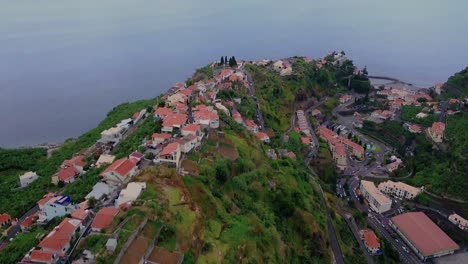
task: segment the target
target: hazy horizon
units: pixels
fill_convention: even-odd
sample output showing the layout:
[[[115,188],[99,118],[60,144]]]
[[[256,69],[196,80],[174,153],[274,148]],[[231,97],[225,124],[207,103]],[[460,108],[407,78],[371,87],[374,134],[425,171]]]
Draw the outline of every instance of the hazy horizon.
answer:
[[[3,120],[0,132],[0,147],[13,147],[48,142],[59,142],[71,137],[75,137],[96,126],[115,105],[123,102],[153,97],[164,92],[175,82],[183,81],[199,68],[223,55],[249,60],[265,58],[279,58],[297,55],[318,58],[333,50],[344,50],[357,66],[367,66],[370,74],[392,76],[422,87],[445,81],[450,75],[468,66],[468,36],[463,30],[468,24],[468,18],[464,13],[468,8],[467,1],[373,1],[369,0],[347,1],[296,1],[292,3],[271,3],[267,1],[236,1],[222,2],[211,0],[192,3],[140,0],[131,2],[122,0],[60,2],[45,0],[39,3],[30,1],[3,1],[0,12],[0,111]]]

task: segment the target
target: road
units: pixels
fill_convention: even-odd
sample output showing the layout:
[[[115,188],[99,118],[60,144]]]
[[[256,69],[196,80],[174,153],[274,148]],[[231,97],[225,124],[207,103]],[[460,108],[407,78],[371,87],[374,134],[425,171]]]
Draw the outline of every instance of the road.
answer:
[[[254,99],[256,103],[256,117],[257,121],[260,126],[260,131],[265,132],[265,128],[264,119],[260,109],[260,107],[256,94],[255,84],[254,83],[249,72],[242,69],[241,67],[240,71],[244,73],[246,77],[249,84],[249,92],[250,94]]]
[[[349,175],[368,175],[372,173],[379,175],[387,175],[385,168],[380,167],[384,162],[385,154],[391,152],[392,148],[379,141],[375,140],[364,135],[358,131],[354,127],[355,117],[351,116],[345,117],[339,114],[339,112],[344,111],[349,111],[348,107],[354,102],[351,99],[348,103],[341,104],[332,110],[332,114],[337,118],[337,123],[344,126],[354,135],[360,137],[361,141],[366,144],[370,144],[377,147],[381,149],[373,154],[377,163],[373,164],[369,164],[369,157],[367,156],[365,161],[357,161],[352,159],[348,159],[351,168],[347,169],[345,173]]]
[[[332,221],[329,209],[327,205],[324,197],[323,190],[320,185],[319,183],[318,185],[320,190],[320,194],[321,200],[323,205],[326,210],[327,218],[328,229],[330,241],[330,244],[337,264],[343,264],[345,263],[343,255],[340,247],[339,242],[335,228]],[[310,175],[311,179],[313,178]]]

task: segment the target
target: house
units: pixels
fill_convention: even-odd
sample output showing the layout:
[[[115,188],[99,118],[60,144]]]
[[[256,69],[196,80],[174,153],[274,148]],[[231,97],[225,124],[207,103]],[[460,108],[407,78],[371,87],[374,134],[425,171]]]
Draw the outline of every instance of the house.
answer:
[[[418,194],[422,192],[422,188],[413,187],[413,186],[406,184],[402,182],[394,182],[390,180],[388,180],[388,181],[380,183],[378,186],[378,188],[381,192],[396,196],[405,199],[411,199],[415,198]]]
[[[44,194],[43,198],[42,198],[37,202],[39,209],[39,210],[43,210],[44,206],[53,198],[55,197],[55,193],[49,193],[45,195]]]
[[[167,104],[171,106],[173,106],[177,104],[178,103],[184,103],[187,101],[188,97],[186,94],[179,91],[179,92],[176,93],[169,96],[168,97],[166,101]]]
[[[226,115],[230,116],[230,113],[227,107],[226,107],[222,104],[218,102],[216,104],[215,102],[215,107],[219,110],[223,111]]]
[[[254,133],[257,133],[259,128],[257,124],[252,120],[250,119],[246,119],[245,122],[245,126],[246,128]]]
[[[71,215],[72,218],[80,221],[83,226],[86,226],[87,224],[91,219],[91,213],[89,210],[85,209],[78,208],[78,209],[74,211]]]
[[[144,154],[143,154],[139,152],[135,151],[136,152],[132,152],[129,156],[129,158],[134,160],[135,162],[136,160],[136,164],[139,164],[142,159],[144,158]]]
[[[126,158],[121,158],[113,163],[99,175],[104,178],[104,180],[112,182],[123,183],[127,182],[132,177],[136,174],[137,170],[136,161],[132,159]]]
[[[142,192],[142,191],[146,189],[146,183],[144,182],[132,182],[128,184],[126,188],[121,191],[118,197],[115,202],[116,207],[119,207],[124,204],[130,204],[138,198]]]
[[[41,251],[63,256],[67,253],[71,246],[71,243],[73,239],[78,237],[84,230],[84,228],[79,220],[69,218],[65,218],[62,222],[49,233],[38,245]]]
[[[234,70],[229,68],[230,69],[225,69],[219,74],[217,78],[219,81],[223,81],[229,78],[234,72]]]
[[[428,128],[428,130],[429,134],[433,141],[437,143],[441,143],[443,140],[445,128],[445,124],[441,122],[434,122],[430,128]]]
[[[337,167],[342,171],[347,167],[347,161],[345,149],[344,145],[340,142],[338,142],[334,145],[334,149],[332,149],[332,155],[333,159],[335,162]]]
[[[122,126],[118,127],[113,127],[108,129],[101,132],[101,139],[98,141],[108,145],[110,143],[115,144],[119,142],[122,138],[122,137],[126,130],[126,128],[125,126]]]
[[[68,196],[54,196],[44,204],[39,214],[38,218],[38,222],[42,223],[46,223],[53,219],[57,217],[61,217],[66,215],[71,214],[79,207],[71,203],[71,198]]]
[[[438,83],[434,86],[434,90],[436,94],[440,95],[443,90],[443,88],[444,84],[442,83]]]
[[[115,158],[115,156],[107,154],[101,154],[96,163],[96,167],[99,168],[102,166],[106,164],[110,164],[114,162]]]
[[[302,144],[306,145],[310,145],[311,143],[310,138],[308,137],[301,137],[301,140]]]
[[[369,229],[364,229],[366,230],[360,230],[361,241],[362,239],[364,243],[366,247],[366,248],[371,254],[375,255],[379,255],[383,252],[380,249],[380,244],[377,237],[373,231]]]
[[[260,140],[265,143],[270,143],[270,139],[268,135],[265,133],[261,132],[257,132],[256,134],[255,132],[256,137]]]
[[[347,102],[351,100],[352,98],[352,96],[347,94],[346,95],[342,95],[339,99],[340,103],[342,103],[342,104]]]
[[[187,114],[188,108],[187,104],[181,103],[176,103],[174,107],[175,107],[175,113],[183,114]]]
[[[171,133],[173,132],[174,128],[179,129],[181,129],[183,125],[187,122],[187,115],[183,114],[170,114],[163,119],[162,129],[161,130],[162,132]]]
[[[139,121],[146,115],[147,111],[146,109],[142,109],[141,111],[137,112],[134,113],[132,117],[133,121],[134,125],[135,124]]]
[[[391,209],[392,200],[386,196],[379,190],[376,187],[373,182],[362,180],[361,179],[360,189],[362,194],[367,200],[371,209],[379,213],[382,213],[387,211]]]
[[[375,110],[375,111],[371,113],[371,116],[376,118],[383,119],[388,119],[393,117],[393,112],[392,112],[388,110]]]
[[[85,196],[86,201],[92,197],[93,197],[98,201],[104,198],[110,194],[111,194],[114,189],[114,187],[103,182],[98,182],[93,186],[92,191]]]
[[[56,185],[58,185],[59,182],[67,183],[71,183],[75,181],[78,177],[80,175],[80,171],[79,171],[74,167],[73,166],[71,167],[63,168],[61,169],[56,173],[52,176],[52,183]]]
[[[156,161],[154,162],[158,163],[162,163],[161,162],[170,164],[171,165],[175,165],[173,166],[178,167],[181,156],[181,148],[179,143],[177,142],[172,142],[165,146],[159,155]]]
[[[425,118],[429,115],[428,114],[421,112],[417,114],[416,117],[417,118],[421,118],[419,119]]]
[[[413,125],[409,125],[408,128],[409,132],[414,133],[421,133],[422,130],[421,127],[415,124],[411,124]]]
[[[166,133],[154,133],[152,136],[152,145],[155,146],[163,143],[167,140],[171,138],[171,135]]]
[[[298,125],[301,132],[305,134],[310,134],[310,130],[307,119],[306,118],[303,110],[297,110],[296,113],[298,121]]]
[[[207,109],[203,109],[193,113],[194,119],[196,124],[198,124],[202,125],[206,127],[215,128],[215,129],[219,127],[219,117],[216,111],[215,110],[211,111]]]
[[[106,245],[106,250],[113,253],[116,249],[118,244],[117,241],[117,239],[113,238],[111,238],[107,240]]]
[[[452,214],[448,217],[449,221],[450,221],[464,231],[468,231],[468,220],[465,219],[459,215],[455,213],[453,214]]]
[[[40,250],[32,250],[27,258],[23,259],[26,260],[21,262],[23,263],[27,263],[29,262],[36,263],[51,264],[59,262],[59,258],[58,254],[53,253]]]
[[[65,169],[66,168],[73,167],[81,173],[84,173],[84,167],[86,166],[86,162],[82,160],[85,158],[83,155],[79,155],[74,157],[69,160],[65,160],[61,165],[61,168]]]
[[[194,136],[199,137],[202,135],[201,126],[198,124],[189,124],[182,128],[181,133],[184,137],[189,135],[193,135]]]
[[[99,232],[104,229],[108,228],[112,222],[115,216],[119,213],[119,209],[118,208],[106,207],[107,208],[102,208],[96,215],[91,225],[91,228],[93,232]]]
[[[20,182],[20,186],[23,188],[27,186],[33,182],[38,179],[39,176],[34,172],[30,171],[23,174],[24,175],[19,176]]]
[[[315,116],[313,117],[320,115],[321,115],[321,111],[318,109],[313,109],[312,112],[312,116]]]
[[[37,213],[30,215],[27,217],[20,223],[20,227],[22,232],[26,232],[29,231],[35,220],[36,221],[38,218],[39,212],[35,212]]]
[[[402,162],[399,158],[398,160],[390,163],[386,165],[386,167],[389,172],[393,172],[393,171],[397,170]]]
[[[0,227],[2,227],[9,226],[12,222],[12,218],[9,214],[5,213],[1,213],[3,214],[0,214]]]
[[[173,109],[165,107],[157,107],[155,110],[155,119],[159,120],[160,119],[164,119],[165,117],[174,113]]]

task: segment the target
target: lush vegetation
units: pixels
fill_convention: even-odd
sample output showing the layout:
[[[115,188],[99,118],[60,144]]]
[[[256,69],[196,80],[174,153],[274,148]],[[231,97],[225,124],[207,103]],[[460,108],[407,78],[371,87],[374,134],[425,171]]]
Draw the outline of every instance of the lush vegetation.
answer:
[[[12,242],[8,244],[8,246],[4,249],[2,251],[0,255],[0,263],[4,263],[6,264],[11,263],[15,263],[22,258],[27,251],[36,246],[39,241],[36,236],[42,233],[44,233],[44,229],[40,228],[36,228],[27,233],[22,233],[18,234]]]
[[[159,121],[155,122],[152,117],[147,117],[143,122],[132,134],[118,145],[112,153],[118,158],[126,157],[131,153],[139,150],[141,146],[144,142],[142,141],[146,138],[150,138],[153,133],[161,131],[162,123],[163,122]]]
[[[430,127],[431,126],[433,122],[437,121],[435,114],[431,111],[430,113],[426,113],[428,116],[424,118],[419,118],[415,116],[419,113],[422,112],[423,107],[419,106],[411,105],[404,106],[406,105],[402,106],[402,108],[401,119],[404,120],[409,121],[413,123],[419,124],[426,127]]]
[[[442,97],[447,98],[459,97],[460,98],[468,96],[468,67],[465,68],[465,69],[455,74],[448,79],[444,86],[444,92],[442,93]]]
[[[38,148],[11,149],[0,149],[0,171],[11,169],[20,170],[31,170],[35,171],[38,167],[38,161],[41,159],[46,157],[46,149]]]
[[[14,159],[5,159],[2,164],[3,168],[14,168],[35,169],[40,178],[26,188],[17,191],[5,190],[0,193],[0,212],[5,212],[18,217],[34,206],[37,201],[48,191],[54,191],[57,189],[50,184],[52,175],[56,172],[63,161],[70,158],[75,154],[87,149],[95,143],[100,137],[100,132],[113,126],[123,119],[131,117],[133,113],[152,106],[156,103],[156,99],[144,100],[131,103],[125,103],[118,106],[108,113],[106,118],[95,128],[80,136],[79,138],[67,140],[50,158],[43,157],[38,159],[37,163],[28,160],[24,165],[18,166],[25,157],[21,155]],[[43,154],[39,154],[34,151],[30,153],[34,159]],[[39,153],[43,153],[42,149]]]

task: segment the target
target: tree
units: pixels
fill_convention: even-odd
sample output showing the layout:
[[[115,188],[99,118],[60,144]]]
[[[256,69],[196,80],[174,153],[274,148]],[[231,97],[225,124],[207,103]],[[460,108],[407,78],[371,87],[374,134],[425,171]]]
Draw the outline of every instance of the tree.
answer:
[[[367,67],[366,66],[364,67],[362,73],[363,71],[363,74],[367,76],[368,74]]]
[[[88,206],[91,208],[95,207],[95,206],[97,203],[97,201],[95,197],[93,196],[89,198],[88,201]]]
[[[229,172],[228,171],[228,167],[227,162],[223,160],[220,160],[216,162],[215,167],[215,176],[219,183],[223,183],[227,180]]]
[[[221,56],[220,65],[223,65],[224,63],[224,58],[225,57]]]
[[[224,60],[224,64],[227,64],[228,62],[227,56],[225,56]]]

